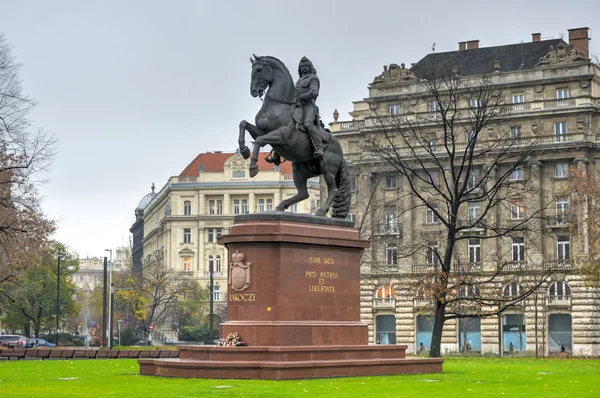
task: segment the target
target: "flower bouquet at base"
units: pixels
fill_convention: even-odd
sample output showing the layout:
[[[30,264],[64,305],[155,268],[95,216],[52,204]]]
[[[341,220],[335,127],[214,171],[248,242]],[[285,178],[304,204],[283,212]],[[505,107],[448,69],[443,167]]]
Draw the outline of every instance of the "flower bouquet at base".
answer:
[[[243,342],[240,335],[237,333],[229,333],[226,338],[222,338],[218,340],[217,346],[225,346],[229,347],[234,346],[247,346],[247,343]]]

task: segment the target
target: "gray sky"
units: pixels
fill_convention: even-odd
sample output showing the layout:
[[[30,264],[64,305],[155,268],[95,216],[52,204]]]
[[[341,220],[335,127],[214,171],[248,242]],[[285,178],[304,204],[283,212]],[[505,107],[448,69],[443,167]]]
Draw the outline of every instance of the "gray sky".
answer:
[[[321,93],[318,101],[325,123],[331,122],[335,107],[340,113],[340,120],[348,120],[353,102],[367,96],[367,84],[382,71],[383,64],[416,62],[431,51],[433,42],[437,52],[458,50],[457,42],[479,39],[482,47],[530,41],[531,33],[540,32],[543,38],[568,38],[567,29],[587,26],[592,30],[591,53],[600,54],[600,38],[593,35],[600,30],[600,0],[530,2],[507,0],[500,2],[462,1],[291,1],[275,0],[229,1],[63,1],[0,0],[0,29],[23,67],[21,71],[25,92],[40,103],[31,116],[33,127],[43,127],[59,139],[59,153],[49,174],[50,182],[42,187],[45,212],[61,222],[56,237],[84,257],[105,255],[104,249],[127,243],[136,205],[154,182],[159,190],[170,176],[177,175],[198,153],[212,150],[235,151],[239,120],[252,120],[262,103],[249,95],[250,55],[274,55],[286,63],[290,71],[296,71],[299,59],[305,55],[314,62],[321,80]]]

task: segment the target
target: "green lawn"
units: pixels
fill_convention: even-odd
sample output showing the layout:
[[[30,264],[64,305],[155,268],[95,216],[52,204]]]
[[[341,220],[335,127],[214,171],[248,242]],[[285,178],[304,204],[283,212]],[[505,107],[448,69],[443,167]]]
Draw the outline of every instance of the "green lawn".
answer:
[[[434,394],[446,397],[524,396],[529,397],[579,397],[600,396],[600,360],[547,359],[543,360],[525,359],[471,358],[466,359],[450,358],[445,361],[443,374],[412,375],[282,381],[175,379],[140,376],[137,361],[124,359],[114,360],[86,360],[0,361],[0,396],[15,397],[109,397],[114,396],[137,397],[160,397],[167,398],[197,396],[234,397],[284,397],[301,396],[338,397],[426,397]]]

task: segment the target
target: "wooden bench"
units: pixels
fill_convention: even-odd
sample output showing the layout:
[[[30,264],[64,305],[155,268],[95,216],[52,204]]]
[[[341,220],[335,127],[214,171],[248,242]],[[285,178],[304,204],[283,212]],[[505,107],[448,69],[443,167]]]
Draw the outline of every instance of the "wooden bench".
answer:
[[[111,359],[115,359],[119,357],[119,350],[107,350],[107,358]]]
[[[107,358],[108,351],[106,350],[97,350],[97,353],[96,358],[100,359],[103,358]]]
[[[3,348],[0,352],[0,358],[9,359],[12,355],[14,351],[14,349]]]
[[[37,352],[37,358],[46,359],[50,357],[51,350],[49,349],[38,349]]]
[[[146,352],[149,352],[149,358],[159,358],[160,351],[158,350],[151,350]]]
[[[97,350],[86,350],[85,353],[85,357],[89,359],[94,359],[96,358],[99,351]]]
[[[78,349],[74,350],[73,358],[76,359],[86,359],[86,351],[88,350],[81,349]]]

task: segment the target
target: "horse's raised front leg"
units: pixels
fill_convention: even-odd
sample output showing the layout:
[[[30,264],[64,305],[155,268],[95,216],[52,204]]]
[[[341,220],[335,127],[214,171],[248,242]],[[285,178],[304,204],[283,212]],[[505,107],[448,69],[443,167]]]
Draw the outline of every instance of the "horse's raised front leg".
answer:
[[[306,199],[310,197],[307,188],[307,179],[313,176],[307,168],[302,164],[298,164],[293,163],[293,180],[295,185],[297,189],[297,194],[281,202],[276,208],[277,211],[284,211],[288,208],[294,204]]]
[[[277,129],[267,134],[257,136],[254,145],[251,158],[251,162],[249,168],[251,178],[257,175],[258,171],[258,167],[257,164],[260,148],[266,145],[275,145],[283,143],[281,132]],[[250,124],[247,125],[251,126]]]
[[[239,148],[241,155],[247,160],[250,156],[250,152],[249,148],[245,145],[245,132],[248,131],[254,140],[258,137],[265,134],[264,132],[254,125],[250,123],[245,120],[242,120],[239,125],[239,136],[238,140]]]

